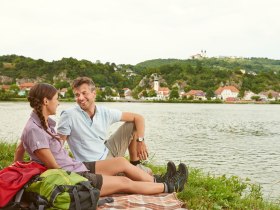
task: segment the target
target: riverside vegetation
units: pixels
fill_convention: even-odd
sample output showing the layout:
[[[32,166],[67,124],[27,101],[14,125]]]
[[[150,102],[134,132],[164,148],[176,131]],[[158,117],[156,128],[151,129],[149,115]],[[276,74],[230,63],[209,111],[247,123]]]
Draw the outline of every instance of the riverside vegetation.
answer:
[[[210,174],[206,174],[201,170],[193,168],[189,168],[189,179],[187,185],[183,191],[177,195],[179,199],[183,201],[188,209],[216,209],[214,210],[223,209],[255,209],[280,210],[280,198],[274,201],[269,201],[264,199],[261,191],[261,187],[258,185],[250,183],[250,179],[242,180],[236,176],[227,177],[226,175],[218,176],[214,176]],[[16,147],[16,143],[10,144],[0,141],[0,169],[2,169],[13,162],[14,152]],[[151,163],[147,164],[151,167],[154,173],[159,173],[167,170],[162,166],[156,166]],[[28,157],[26,155],[24,160],[28,161]]]
[[[75,78],[79,76],[86,76],[92,78],[98,87],[104,87],[103,91],[99,94],[100,100],[106,96],[113,96],[118,92],[121,96],[123,93],[123,88],[130,88],[132,91],[132,96],[137,99],[139,93],[147,89],[151,89],[154,73],[160,76],[159,80],[162,87],[167,87],[171,90],[170,94],[178,92],[178,89],[187,92],[192,89],[206,91],[206,97],[210,98],[214,96],[214,91],[219,87],[225,85],[235,85],[240,91],[240,98],[246,90],[250,90],[256,93],[269,90],[280,91],[280,60],[274,60],[266,58],[216,58],[190,59],[183,60],[175,59],[158,59],[145,61],[137,64],[138,65],[122,64],[93,62],[86,60],[78,60],[74,58],[63,58],[57,61],[48,62],[41,59],[36,60],[31,58],[15,55],[4,55],[0,57],[0,84],[7,84],[12,85],[12,93],[16,92],[18,87],[14,84],[26,81],[53,83],[57,89],[68,88],[66,97],[73,98],[72,92],[70,88],[70,82]],[[13,97],[0,92],[0,100],[7,100],[7,97]],[[178,94],[174,94],[173,98],[178,98]],[[148,94],[155,94],[151,90]]]

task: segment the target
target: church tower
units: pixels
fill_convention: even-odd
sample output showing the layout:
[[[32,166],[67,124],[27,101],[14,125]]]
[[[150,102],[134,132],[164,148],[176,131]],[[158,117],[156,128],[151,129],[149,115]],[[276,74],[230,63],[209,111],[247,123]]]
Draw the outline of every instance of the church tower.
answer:
[[[154,89],[157,93],[159,89],[159,83],[157,74],[155,74],[154,79]]]

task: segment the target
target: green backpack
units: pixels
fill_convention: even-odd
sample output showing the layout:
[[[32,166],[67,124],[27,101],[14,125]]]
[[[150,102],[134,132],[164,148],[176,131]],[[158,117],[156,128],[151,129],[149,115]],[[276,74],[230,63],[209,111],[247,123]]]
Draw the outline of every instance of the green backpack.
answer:
[[[49,169],[40,175],[25,191],[25,196],[31,204],[29,208],[40,209],[71,209],[76,210],[93,209],[97,208],[100,192],[100,191],[92,186],[90,181],[85,178],[74,172],[68,172],[62,169]]]

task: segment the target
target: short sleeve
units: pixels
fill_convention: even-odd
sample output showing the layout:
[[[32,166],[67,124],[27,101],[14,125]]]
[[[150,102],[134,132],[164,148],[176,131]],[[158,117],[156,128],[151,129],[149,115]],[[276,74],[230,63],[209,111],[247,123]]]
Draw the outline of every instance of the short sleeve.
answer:
[[[45,148],[50,148],[49,144],[49,140],[47,139],[46,135],[40,132],[38,132],[38,129],[30,129],[26,134],[24,141],[24,146],[28,148],[33,154],[36,150],[40,149]]]
[[[120,110],[114,109],[108,109],[109,114],[110,118],[110,124],[112,124],[116,122],[119,122],[121,120],[122,112]]]
[[[65,111],[62,111],[60,117],[57,129],[57,133],[62,135],[66,135],[66,136],[70,135],[71,131],[70,118],[69,114]]]

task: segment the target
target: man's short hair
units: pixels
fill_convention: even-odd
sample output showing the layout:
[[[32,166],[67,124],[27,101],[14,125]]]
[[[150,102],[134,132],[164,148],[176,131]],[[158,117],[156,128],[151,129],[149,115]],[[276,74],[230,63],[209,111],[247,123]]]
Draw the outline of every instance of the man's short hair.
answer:
[[[91,88],[92,91],[95,90],[95,85],[91,78],[87,77],[79,77],[75,79],[72,84],[72,88],[73,90],[79,87],[84,84],[88,84]]]

